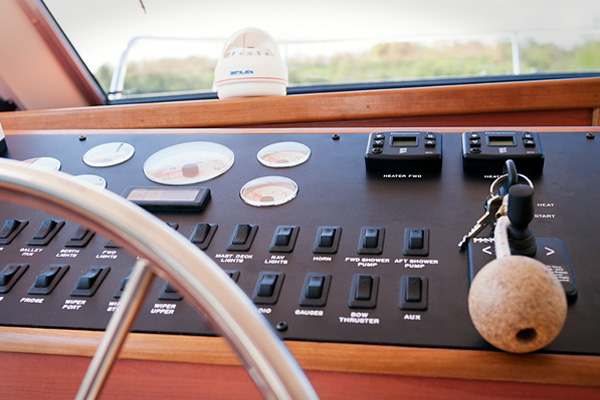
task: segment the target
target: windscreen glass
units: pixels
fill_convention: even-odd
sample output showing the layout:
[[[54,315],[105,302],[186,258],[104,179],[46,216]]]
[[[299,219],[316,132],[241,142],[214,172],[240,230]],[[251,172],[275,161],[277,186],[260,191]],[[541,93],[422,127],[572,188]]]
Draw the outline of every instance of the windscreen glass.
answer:
[[[256,27],[268,32],[277,42],[289,74],[289,88],[333,87],[341,85],[433,81],[457,78],[474,79],[484,77],[519,77],[558,73],[579,74],[600,71],[600,0],[444,0],[394,1],[312,0],[297,1],[273,0],[258,1],[146,0],[44,0],[45,4],[84,62],[111,99],[128,99],[170,95],[184,95],[213,92],[214,69],[224,44],[231,35],[243,28]]]

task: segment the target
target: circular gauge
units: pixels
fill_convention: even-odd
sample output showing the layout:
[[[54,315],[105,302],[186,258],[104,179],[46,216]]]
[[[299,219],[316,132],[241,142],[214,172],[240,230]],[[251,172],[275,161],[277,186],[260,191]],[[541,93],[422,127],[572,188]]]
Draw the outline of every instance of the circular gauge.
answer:
[[[189,142],[175,145],[165,148],[155,153],[146,160],[143,169],[147,178],[155,182],[170,185],[186,185],[210,180],[224,173],[231,168],[234,162],[234,154],[228,147],[212,142]]]
[[[279,176],[266,176],[249,181],[240,189],[240,196],[245,203],[250,205],[259,207],[266,206],[275,206],[287,203],[296,197],[298,190],[298,185],[292,180],[288,178]]]
[[[268,167],[275,168],[281,168],[297,166],[307,161],[311,154],[311,149],[302,143],[294,142],[278,142],[269,145],[263,148],[258,152],[257,157],[260,163]]]
[[[97,175],[89,174],[84,174],[82,175],[78,175],[74,177],[77,179],[83,181],[95,186],[102,188],[106,188],[107,184],[106,180],[102,177]]]
[[[107,167],[120,164],[128,160],[133,156],[135,149],[132,145],[122,142],[111,142],[109,143],[105,143],[94,147],[87,151],[83,156],[83,162],[87,165],[93,167]]]
[[[33,158],[22,161],[28,164],[39,169],[51,172],[60,170],[61,166],[61,162],[57,159],[52,157],[36,157],[38,158]]]

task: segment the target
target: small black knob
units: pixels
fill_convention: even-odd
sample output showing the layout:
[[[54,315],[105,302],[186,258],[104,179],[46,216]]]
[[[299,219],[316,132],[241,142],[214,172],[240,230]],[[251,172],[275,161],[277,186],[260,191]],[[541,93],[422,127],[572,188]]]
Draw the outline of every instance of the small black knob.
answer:
[[[533,220],[534,214],[534,204],[533,199],[534,193],[534,189],[527,185],[519,184],[509,187],[509,195],[507,215],[511,223],[508,232],[510,249],[513,255],[535,256],[537,250],[537,246],[535,238],[528,224]]]
[[[523,184],[519,184],[509,187],[509,197],[507,214],[513,226],[518,229],[526,229],[534,216],[534,207],[533,203],[534,189],[527,185]]]

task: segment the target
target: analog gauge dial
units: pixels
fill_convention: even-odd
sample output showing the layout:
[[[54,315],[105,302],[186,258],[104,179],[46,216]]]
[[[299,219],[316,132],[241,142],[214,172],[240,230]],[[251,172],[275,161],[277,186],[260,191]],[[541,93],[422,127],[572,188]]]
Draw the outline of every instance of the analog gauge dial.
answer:
[[[38,158],[33,158],[25,160],[22,162],[29,164],[34,167],[42,170],[51,172],[60,170],[61,166],[61,162],[57,159],[52,157],[36,157]]]
[[[83,162],[87,165],[93,167],[107,167],[120,164],[128,160],[133,156],[135,149],[132,145],[122,142],[111,142],[109,143],[105,143],[94,147],[86,152],[83,157]]]
[[[311,154],[311,149],[302,143],[294,142],[278,142],[269,145],[263,148],[258,152],[257,157],[260,163],[268,167],[275,168],[281,168],[297,166],[307,161]]]
[[[155,153],[147,159],[143,167],[146,177],[152,181],[168,185],[181,185],[192,184],[209,180],[221,175],[231,168],[234,162],[234,154],[228,147],[212,142],[189,142],[175,145],[165,148]]]
[[[295,198],[298,192],[298,185],[292,180],[288,178],[280,176],[267,176],[252,180],[245,184],[240,191],[240,196],[245,203],[256,207],[271,206],[275,206],[287,203]]]
[[[106,188],[107,184],[106,180],[102,177],[97,175],[89,174],[81,174],[83,175],[79,175],[75,176],[76,179],[101,188]]]

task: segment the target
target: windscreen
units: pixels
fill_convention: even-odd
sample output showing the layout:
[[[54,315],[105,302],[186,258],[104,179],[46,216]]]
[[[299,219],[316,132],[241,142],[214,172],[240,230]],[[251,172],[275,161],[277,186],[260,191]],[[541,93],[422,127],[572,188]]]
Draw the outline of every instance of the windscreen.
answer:
[[[128,99],[167,95],[184,95],[214,92],[214,69],[224,44],[233,33],[247,27],[261,28],[275,38],[288,70],[290,88],[326,88],[340,85],[435,81],[452,78],[517,77],[554,73],[600,72],[600,0],[436,0],[402,1],[306,0],[293,2],[282,0],[249,1],[131,0],[114,1],[100,0],[44,0],[45,4],[84,62],[111,99]]]

